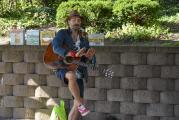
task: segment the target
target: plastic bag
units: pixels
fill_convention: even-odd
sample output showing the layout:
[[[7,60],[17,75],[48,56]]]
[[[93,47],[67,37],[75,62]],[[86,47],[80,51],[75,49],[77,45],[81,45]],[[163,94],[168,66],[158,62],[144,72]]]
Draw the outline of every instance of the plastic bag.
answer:
[[[65,109],[65,104],[63,100],[61,100],[60,103],[60,105],[54,106],[52,110],[51,117],[50,115],[50,120],[67,120],[67,117]]]

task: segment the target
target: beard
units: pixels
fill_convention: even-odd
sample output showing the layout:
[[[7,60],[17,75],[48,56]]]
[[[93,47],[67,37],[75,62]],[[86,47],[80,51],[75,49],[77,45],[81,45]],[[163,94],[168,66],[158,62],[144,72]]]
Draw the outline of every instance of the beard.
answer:
[[[76,24],[74,25],[73,26],[72,24],[71,29],[75,30],[79,30],[80,29],[80,25]]]

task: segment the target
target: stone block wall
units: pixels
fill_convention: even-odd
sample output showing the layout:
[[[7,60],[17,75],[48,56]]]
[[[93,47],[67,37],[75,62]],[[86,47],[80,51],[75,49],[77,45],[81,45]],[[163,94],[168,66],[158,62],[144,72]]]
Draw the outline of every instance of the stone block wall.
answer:
[[[105,46],[101,47],[95,47],[96,51],[97,61],[100,67],[107,68],[111,68],[115,73],[112,79],[105,78],[101,73],[89,70],[89,79],[87,83],[85,83],[85,94],[84,96],[87,101],[87,105],[91,111],[90,114],[83,118],[83,120],[179,120],[179,48],[175,47],[149,47],[115,46]],[[57,79],[52,71],[46,68],[43,63],[43,54],[46,47],[34,46],[0,46],[0,120],[49,120],[50,114],[53,106],[59,103],[61,99],[65,100],[65,104],[68,112],[72,102],[72,97],[66,85],[62,81]]]

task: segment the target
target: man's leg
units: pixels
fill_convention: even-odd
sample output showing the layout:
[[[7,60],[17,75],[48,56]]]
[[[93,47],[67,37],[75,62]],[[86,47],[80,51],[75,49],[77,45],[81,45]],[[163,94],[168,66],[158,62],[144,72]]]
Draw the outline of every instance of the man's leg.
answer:
[[[78,107],[82,102],[82,98],[80,96],[80,92],[79,87],[76,80],[76,76],[74,72],[70,71],[66,73],[65,76],[68,81],[68,86],[71,93],[74,97],[74,103],[72,108],[69,114],[68,119],[69,120],[78,120],[80,116],[80,113],[78,111]]]
[[[81,116],[78,110],[78,106],[74,106],[77,104],[74,103],[69,115],[71,118],[71,115],[73,119],[71,120],[79,120]],[[83,97],[84,91],[84,86],[83,79],[77,79],[77,83],[80,90],[80,97],[84,98]],[[74,100],[74,102],[75,102],[75,101]],[[84,104],[84,101],[83,102]],[[69,118],[69,120],[70,120],[70,119]]]
[[[74,72],[70,71],[66,73],[65,76],[65,77],[68,81],[68,86],[71,93],[74,97],[74,102],[78,107],[82,102],[82,98],[80,96],[80,92],[79,87],[76,80],[76,76]]]
[[[79,120],[80,116],[80,114],[78,110],[78,106],[74,105],[76,104],[74,103],[72,108],[69,114],[68,119],[69,120]]]
[[[69,114],[68,119],[69,120],[78,120],[78,119],[80,115],[79,110],[78,112],[78,108],[79,104],[84,103],[81,101],[83,101],[81,97],[80,98],[80,94],[81,94],[82,97],[84,95],[80,93],[80,91],[81,93],[81,86],[77,85],[79,84],[77,84],[78,80],[76,80],[76,76],[74,72],[71,71],[67,72],[62,70],[60,71],[61,70],[58,71],[55,73],[57,77],[63,80],[64,80],[65,83],[68,84],[69,89],[71,93],[74,97],[74,104]],[[83,88],[85,87],[83,86],[82,86]],[[83,89],[82,92],[83,94]],[[80,90],[79,89],[80,86]]]

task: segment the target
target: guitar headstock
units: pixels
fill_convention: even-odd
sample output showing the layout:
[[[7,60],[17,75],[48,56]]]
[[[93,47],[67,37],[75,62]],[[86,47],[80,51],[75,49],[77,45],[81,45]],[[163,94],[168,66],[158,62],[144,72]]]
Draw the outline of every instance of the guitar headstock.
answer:
[[[112,78],[114,74],[114,73],[111,68],[107,68],[109,69],[104,70],[105,77]]]

